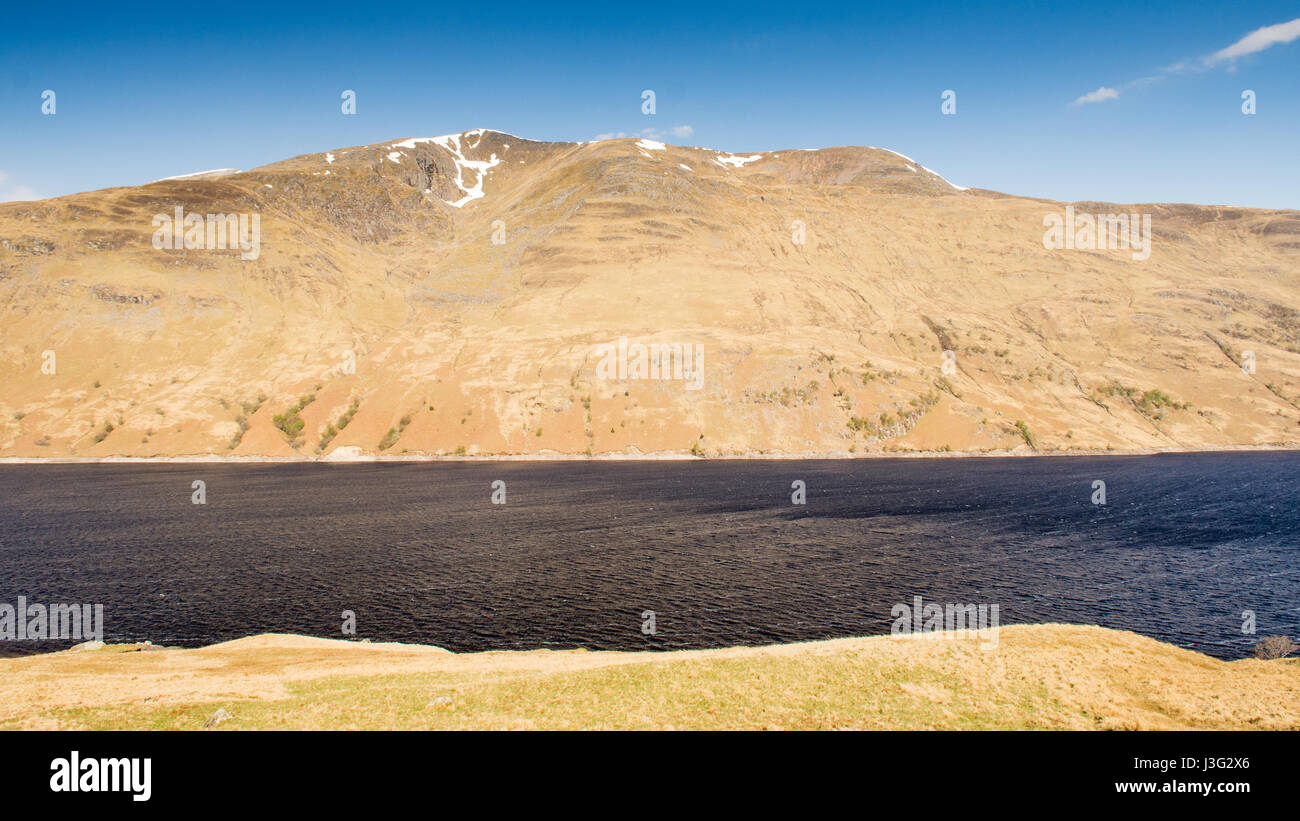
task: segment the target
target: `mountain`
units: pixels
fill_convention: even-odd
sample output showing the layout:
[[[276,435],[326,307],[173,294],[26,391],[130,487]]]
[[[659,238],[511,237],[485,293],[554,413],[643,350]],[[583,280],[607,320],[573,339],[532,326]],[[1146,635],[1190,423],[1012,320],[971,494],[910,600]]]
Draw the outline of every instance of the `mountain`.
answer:
[[[0,456],[346,456],[372,454],[846,455],[870,452],[1155,449],[1298,445],[1300,427],[1300,212],[1172,204],[1063,203],[958,187],[897,152],[863,146],[732,154],[632,138],[583,143],[539,142],[481,129],[303,155],[248,171],[220,170],[41,201],[0,205]],[[1090,243],[1088,224],[1130,214],[1131,244]],[[639,373],[652,344],[659,372]]]

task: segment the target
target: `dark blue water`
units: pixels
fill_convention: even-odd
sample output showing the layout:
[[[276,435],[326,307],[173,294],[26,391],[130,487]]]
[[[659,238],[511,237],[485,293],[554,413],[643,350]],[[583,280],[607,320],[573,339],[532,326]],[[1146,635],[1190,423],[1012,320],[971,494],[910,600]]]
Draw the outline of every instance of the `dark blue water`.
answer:
[[[1239,453],[1160,456],[727,462],[458,463],[223,465],[17,465],[0,467],[0,601],[103,603],[106,640],[193,646],[271,630],[341,638],[342,611],[356,612],[358,638],[428,643],[460,651],[575,646],[606,649],[695,648],[888,633],[891,607],[919,595],[935,603],[998,604],[1003,623],[1058,621],[1120,627],[1226,658],[1242,657],[1263,634],[1300,635],[1300,453]],[[7,641],[0,652],[13,653],[67,646]],[[791,481],[807,482],[807,505],[791,505]],[[507,505],[491,505],[491,482],[506,481]],[[191,482],[206,482],[207,505],[191,504]],[[1094,479],[1107,482],[1107,505],[1091,503]],[[1258,635],[1242,634],[1243,611],[1255,611]],[[656,635],[642,634],[642,612],[655,610]]]

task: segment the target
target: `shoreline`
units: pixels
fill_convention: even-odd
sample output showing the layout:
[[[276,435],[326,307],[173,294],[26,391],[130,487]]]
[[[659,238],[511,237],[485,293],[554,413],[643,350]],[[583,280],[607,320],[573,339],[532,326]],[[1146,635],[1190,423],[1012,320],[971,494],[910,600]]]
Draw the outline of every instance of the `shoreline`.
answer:
[[[57,649],[0,655],[0,670],[5,662],[99,653],[169,652],[187,654],[230,649],[245,649],[250,646],[327,651],[397,651],[422,654],[433,653],[464,659],[552,654],[579,654],[588,657],[653,660],[737,653],[766,653],[792,651],[802,648],[884,640],[896,642],[955,641],[995,648],[1002,631],[1047,628],[1067,628],[1129,634],[1144,640],[1227,664],[1252,659],[1249,655],[1236,658],[1221,658],[1191,647],[1174,643],[1172,639],[1157,637],[1133,630],[1105,627],[1089,622],[1049,621],[1019,622],[984,628],[928,630],[916,633],[870,633],[784,641],[774,640],[753,644],[729,644],[716,646],[627,649],[600,649],[581,646],[544,646],[504,649],[455,650],[436,644],[411,641],[381,641],[362,636],[342,638],[290,632],[257,632],[201,644],[156,644],[150,639],[114,641],[88,640]],[[1300,662],[1299,656],[1290,660]]]
[[[1150,456],[1207,453],[1283,453],[1300,452],[1300,446],[1270,445],[1242,445],[1206,448],[1112,449],[1030,450],[1026,448],[1004,451],[919,451],[851,453],[842,452],[758,453],[699,457],[686,453],[612,453],[591,455],[558,453],[520,454],[446,455],[422,454],[392,455],[290,456],[194,454],[166,456],[44,457],[0,456],[0,465],[35,464],[182,464],[201,463],[224,464],[304,464],[317,463],[331,465],[367,463],[444,462],[626,462],[675,461],[703,462],[718,461],[847,461],[863,459],[974,458],[1011,458],[1099,456]]]
[[[1098,730],[1118,729],[1300,730],[1300,660],[1220,660],[1131,632],[1078,624],[1047,623],[1000,626],[992,647],[976,635],[876,636],[729,648],[662,651],[533,650],[456,653],[433,646],[264,633],[198,648],[111,645],[0,659],[0,729],[220,730],[481,729],[898,729]]]

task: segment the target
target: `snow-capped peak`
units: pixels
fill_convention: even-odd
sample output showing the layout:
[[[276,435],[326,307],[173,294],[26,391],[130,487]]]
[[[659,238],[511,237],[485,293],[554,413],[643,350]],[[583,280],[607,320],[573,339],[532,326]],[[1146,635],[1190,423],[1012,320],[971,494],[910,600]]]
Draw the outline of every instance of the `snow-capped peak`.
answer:
[[[223,168],[166,177],[155,180],[153,182],[169,181],[227,176],[233,174],[239,173],[239,169],[229,168]]]

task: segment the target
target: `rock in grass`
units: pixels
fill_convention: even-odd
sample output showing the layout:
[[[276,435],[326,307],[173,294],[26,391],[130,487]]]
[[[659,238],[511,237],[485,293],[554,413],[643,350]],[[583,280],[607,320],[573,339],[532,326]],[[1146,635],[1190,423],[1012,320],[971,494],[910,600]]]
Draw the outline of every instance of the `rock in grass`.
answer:
[[[215,712],[206,720],[203,726],[205,729],[214,727],[226,721],[235,718],[232,714],[223,708],[220,708]]]

